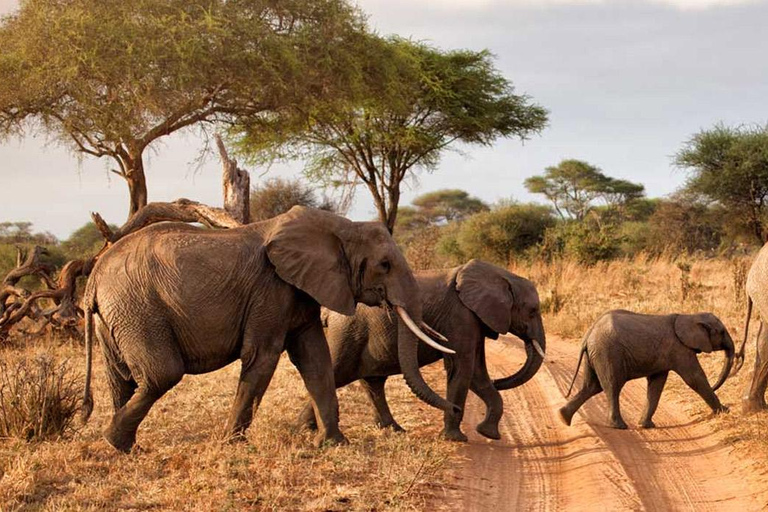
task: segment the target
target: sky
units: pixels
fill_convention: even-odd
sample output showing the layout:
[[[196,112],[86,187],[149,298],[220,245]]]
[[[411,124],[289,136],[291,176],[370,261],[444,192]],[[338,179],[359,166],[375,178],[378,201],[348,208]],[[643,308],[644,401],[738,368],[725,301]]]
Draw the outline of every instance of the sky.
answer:
[[[643,183],[650,197],[666,196],[685,182],[685,172],[672,166],[672,156],[697,132],[721,122],[729,125],[768,124],[768,67],[764,58],[768,42],[768,0],[359,0],[358,5],[369,15],[369,24],[382,34],[396,34],[428,42],[441,48],[489,49],[496,57],[496,65],[517,89],[550,111],[549,127],[526,142],[501,140],[489,147],[460,146],[445,155],[434,173],[419,172],[417,180],[406,185],[401,204],[408,204],[416,195],[441,188],[461,188],[490,203],[503,199],[541,200],[525,191],[523,180],[566,158],[579,158],[600,167],[607,175]],[[98,211],[110,222],[121,224],[127,215],[128,195],[124,181],[108,172],[113,166],[107,159],[80,158],[39,136],[0,142],[0,220],[30,220],[37,231],[50,231],[62,239],[89,220],[89,211]],[[216,155],[201,165],[195,163],[204,143],[192,132],[163,138],[147,158],[146,168],[150,200],[171,200],[184,197],[215,205],[221,204],[221,166]],[[269,168],[250,168],[253,183],[272,177],[300,176],[302,165],[298,162]],[[368,191],[360,189],[348,216],[359,221],[376,217]],[[16,8],[16,0],[0,0],[0,15]]]

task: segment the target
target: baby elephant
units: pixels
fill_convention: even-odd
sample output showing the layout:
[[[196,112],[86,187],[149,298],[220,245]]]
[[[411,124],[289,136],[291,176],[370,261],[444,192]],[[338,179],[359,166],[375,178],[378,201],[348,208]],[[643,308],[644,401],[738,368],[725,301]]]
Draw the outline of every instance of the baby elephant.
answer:
[[[619,393],[628,380],[646,377],[648,382],[647,395],[648,403],[641,422],[643,428],[655,427],[652,419],[669,372],[674,371],[717,412],[727,411],[714,393],[724,382],[731,370],[734,356],[734,343],[726,328],[719,319],[710,313],[686,315],[645,315],[623,310],[612,310],[600,317],[585,336],[574,376],[567,395],[569,396],[579,370],[582,358],[586,352],[586,368],[582,388],[559,412],[562,420],[569,426],[575,412],[591,397],[604,390],[608,398],[611,410],[610,422],[612,427],[622,429],[628,428],[620,414]],[[726,354],[726,361],[714,388],[710,386],[695,354],[723,349]]]

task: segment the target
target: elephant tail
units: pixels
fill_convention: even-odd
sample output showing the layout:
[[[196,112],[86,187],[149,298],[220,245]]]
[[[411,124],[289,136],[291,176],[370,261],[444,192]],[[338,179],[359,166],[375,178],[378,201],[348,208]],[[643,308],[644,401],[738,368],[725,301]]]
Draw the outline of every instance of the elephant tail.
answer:
[[[744,330],[744,336],[741,344],[735,356],[735,364],[731,376],[736,375],[744,364],[745,347],[748,339],[748,332],[753,305],[753,300],[747,293],[748,302],[747,307],[747,311]],[[762,327],[762,319],[761,321],[761,329]]]
[[[583,357],[586,352],[586,343],[584,343],[580,351],[579,357],[575,371],[568,390],[565,396],[566,398],[570,396],[577,377],[578,375],[582,360]]]
[[[94,405],[91,387],[92,365],[93,331],[93,315],[94,303],[88,303],[85,307],[85,338],[86,360],[86,368],[84,388],[84,394],[81,412],[81,421],[84,425],[88,420],[93,410]]]
[[[585,335],[582,341],[582,346],[579,354],[579,358],[577,364],[574,375],[571,382],[568,390],[565,396],[566,398],[570,396],[577,377],[578,375],[582,360],[584,356],[587,351],[587,340],[589,339],[593,329],[594,329],[594,324],[588,331]]]

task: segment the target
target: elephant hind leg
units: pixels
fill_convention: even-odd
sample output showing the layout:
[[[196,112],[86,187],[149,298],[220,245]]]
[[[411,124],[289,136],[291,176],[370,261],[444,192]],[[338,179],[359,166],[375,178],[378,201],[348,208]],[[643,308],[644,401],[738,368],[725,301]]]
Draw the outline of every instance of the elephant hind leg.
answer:
[[[105,439],[118,450],[128,453],[135,442],[137,429],[155,402],[180,381],[185,373],[184,363],[171,334],[154,338],[150,341],[143,339],[128,340],[124,345],[134,348],[131,355],[133,359],[127,362],[130,367],[135,370],[134,376],[127,379],[118,372],[110,377],[117,380],[117,387],[112,390],[114,406],[122,404],[114,414],[110,423],[104,432]]]
[[[584,375],[582,387],[577,394],[572,397],[559,411],[560,419],[567,425],[571,424],[573,416],[584,403],[592,397],[604,390],[603,389],[593,367],[587,363]]]
[[[765,397],[766,391],[768,387],[768,328],[761,322],[757,338],[755,361],[754,369],[750,386],[748,393],[744,400],[743,409],[747,412],[753,412],[765,409],[767,408]]]
[[[389,428],[397,432],[406,432],[396,421],[393,417],[389,408],[385,392],[385,384],[388,377],[366,377],[360,380],[361,385],[374,409],[374,416],[376,425],[381,429]]]
[[[108,363],[106,366],[106,372],[108,381],[113,404],[113,413],[115,413],[125,406],[135,393],[138,387],[137,383],[132,376],[126,379],[122,373]]]
[[[655,424],[653,423],[652,418],[658,406],[659,400],[668,376],[668,372],[664,372],[652,375],[647,378],[647,403],[643,418],[640,424],[643,428],[654,428]]]
[[[304,429],[312,431],[317,431],[318,427],[314,409],[314,408],[310,399],[305,405],[298,417],[297,422],[297,427],[300,429]]]

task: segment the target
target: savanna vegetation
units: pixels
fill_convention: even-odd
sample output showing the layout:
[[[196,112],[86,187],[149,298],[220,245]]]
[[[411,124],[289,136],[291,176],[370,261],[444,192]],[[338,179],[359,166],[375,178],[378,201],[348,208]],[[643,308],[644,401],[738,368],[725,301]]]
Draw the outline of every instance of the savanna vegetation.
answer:
[[[343,213],[357,187],[369,192],[380,220],[393,233],[414,269],[449,267],[480,257],[536,281],[549,334],[576,341],[601,312],[619,306],[641,312],[716,311],[737,340],[743,333],[744,285],[753,252],[765,240],[768,191],[768,128],[717,126],[684,141],[673,162],[690,178],[683,188],[664,198],[647,198],[643,184],[614,177],[621,172],[571,158],[554,164],[524,181],[528,190],[542,201],[526,203],[510,199],[490,204],[464,190],[433,190],[401,206],[401,186],[416,171],[439,172],[440,155],[456,143],[489,145],[500,138],[534,136],[547,126],[548,113],[498,71],[490,52],[438,48],[424,43],[370,33],[360,12],[343,0],[248,1],[106,0],[101,2],[26,0],[19,11],[0,20],[0,135],[5,138],[42,132],[84,156],[110,159],[129,186],[130,213],[141,212],[149,202],[143,160],[164,136],[183,130],[219,131],[252,164],[302,158],[306,163],[303,180],[266,179],[250,190],[250,219],[268,219],[298,204]],[[96,356],[94,418],[84,427],[75,420],[81,394],[82,335],[78,328],[38,330],[33,317],[0,341],[0,510],[114,509],[422,510],[443,491],[457,447],[439,440],[440,414],[417,400],[400,379],[392,379],[389,402],[408,435],[374,429],[362,392],[353,386],[340,391],[342,425],[351,444],[315,450],[308,434],[292,427],[307,395],[297,371],[284,356],[245,443],[231,444],[220,437],[238,377],[236,364],[213,374],[186,377],[149,415],[138,450],[119,458],[99,437],[109,417],[109,398],[100,355]],[[11,298],[56,286],[51,280],[69,262],[90,260],[105,246],[104,227],[85,223],[63,241],[22,221],[0,222],[0,280],[22,264],[26,255],[38,253],[40,269],[15,282],[0,304],[0,321],[11,312]],[[760,453],[768,446],[768,414],[743,417],[734,414],[708,419],[739,449]],[[724,404],[737,405],[750,373],[744,370],[721,391]],[[434,389],[445,391],[441,368],[427,375]],[[690,402],[694,414],[707,415],[703,403]],[[670,392],[685,397],[683,385],[676,381]],[[704,358],[713,372],[720,361]],[[323,195],[336,190],[341,200]]]

